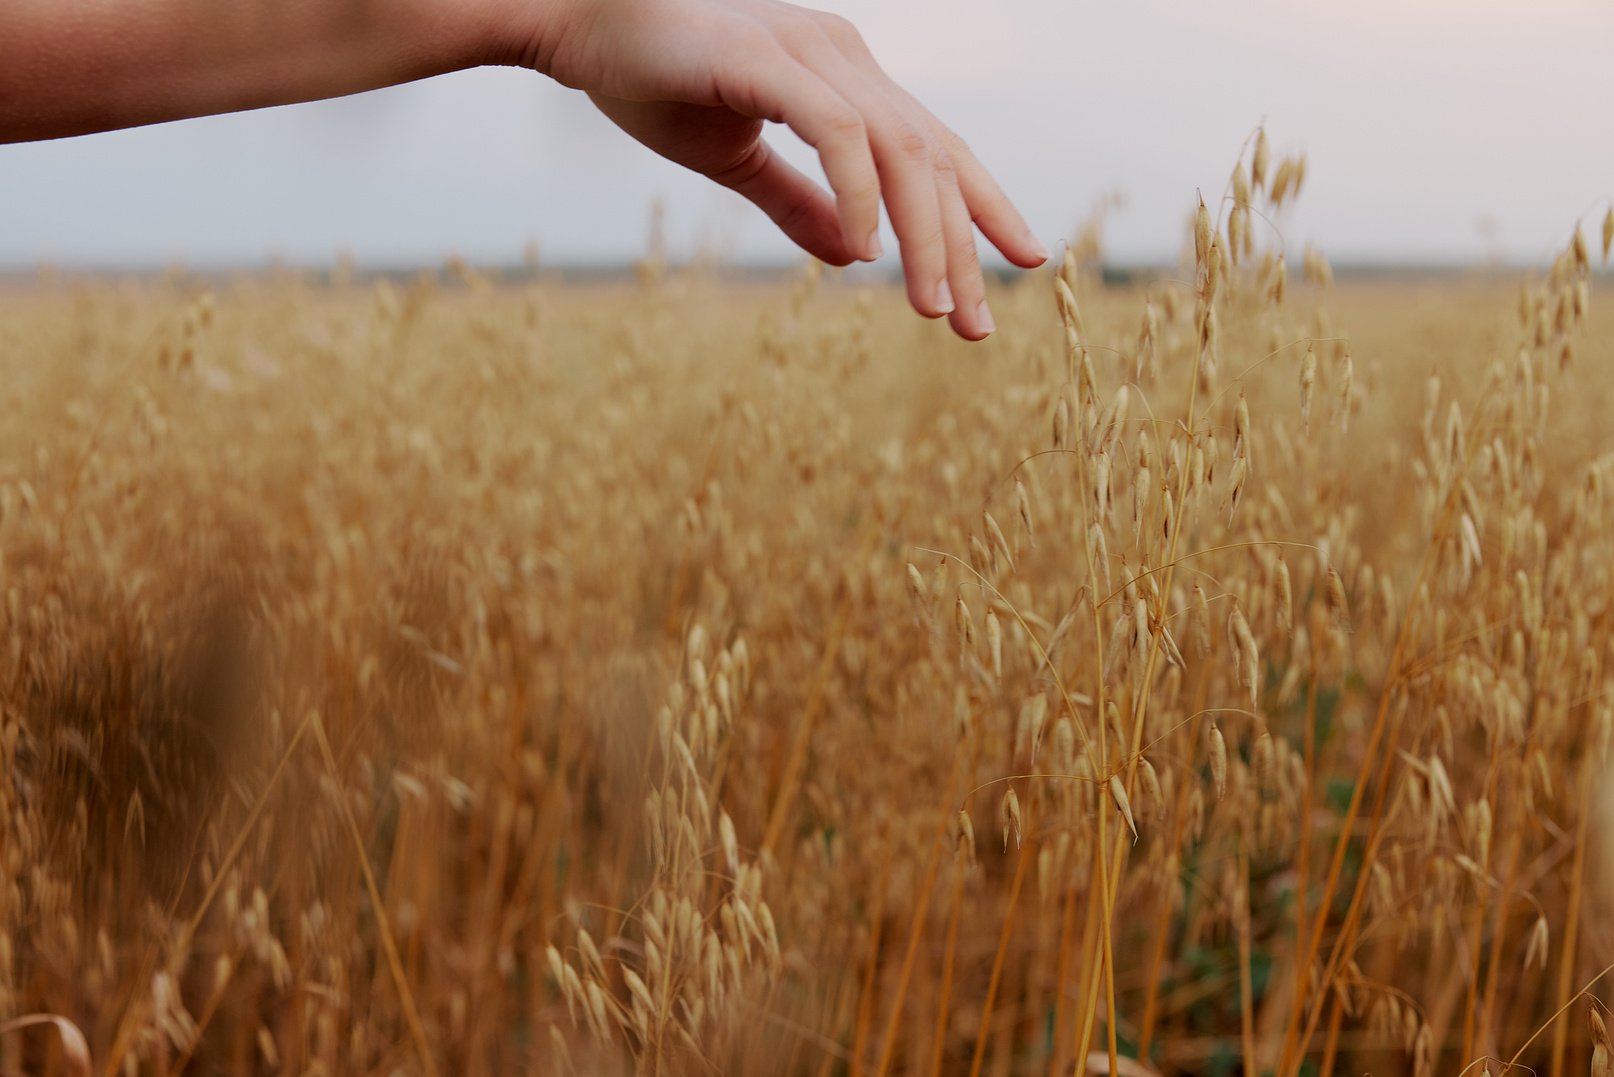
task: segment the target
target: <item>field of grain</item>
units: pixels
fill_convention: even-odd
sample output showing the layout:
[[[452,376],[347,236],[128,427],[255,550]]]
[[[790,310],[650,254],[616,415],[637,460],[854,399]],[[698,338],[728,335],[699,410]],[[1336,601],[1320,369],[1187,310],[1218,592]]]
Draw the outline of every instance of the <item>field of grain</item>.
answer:
[[[1108,285],[1080,258],[997,286],[993,340],[968,346],[906,311],[899,288],[864,287],[810,267],[782,285],[646,267],[638,284],[582,285],[459,268],[404,281],[303,274],[20,282],[0,292],[0,748],[1,752],[0,1072],[38,1074],[1030,1074],[1466,1074],[1612,1072],[1597,999],[1614,997],[1614,769],[1614,448],[1606,424],[1614,340],[1596,224],[1532,273],[1340,279],[1315,252],[1280,251],[1265,225],[1304,167],[1289,161],[1253,180],[1246,164],[1185,239],[1183,267]]]

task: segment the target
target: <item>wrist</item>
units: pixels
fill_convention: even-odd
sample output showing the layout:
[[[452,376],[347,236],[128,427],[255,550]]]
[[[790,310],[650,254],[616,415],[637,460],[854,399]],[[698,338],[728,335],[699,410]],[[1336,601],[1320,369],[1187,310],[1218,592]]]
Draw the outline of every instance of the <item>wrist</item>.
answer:
[[[479,9],[469,17],[475,22],[479,54],[478,64],[522,67],[550,75],[551,62],[567,26],[586,0],[473,0],[471,4],[457,5]]]

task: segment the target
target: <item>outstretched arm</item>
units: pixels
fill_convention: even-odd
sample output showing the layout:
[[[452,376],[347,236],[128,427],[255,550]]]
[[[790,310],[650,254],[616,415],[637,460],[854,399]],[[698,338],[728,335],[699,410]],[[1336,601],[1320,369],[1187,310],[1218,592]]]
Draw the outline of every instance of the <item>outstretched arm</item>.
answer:
[[[6,0],[0,7],[0,142],[38,140],[351,94],[490,62],[493,21],[482,5],[431,0]]]
[[[348,94],[483,64],[521,64],[586,92],[608,117],[650,149],[745,195],[805,250],[834,265],[875,258],[882,201],[900,243],[910,303],[927,317],[947,316],[959,334],[977,340],[993,329],[975,247],[975,226],[1016,265],[1040,265],[1047,253],[967,146],[883,72],[854,28],[843,19],[772,0],[8,0],[0,5],[0,141],[35,140]],[[761,137],[764,120],[786,124],[817,149],[832,190],[828,193],[781,159]]]

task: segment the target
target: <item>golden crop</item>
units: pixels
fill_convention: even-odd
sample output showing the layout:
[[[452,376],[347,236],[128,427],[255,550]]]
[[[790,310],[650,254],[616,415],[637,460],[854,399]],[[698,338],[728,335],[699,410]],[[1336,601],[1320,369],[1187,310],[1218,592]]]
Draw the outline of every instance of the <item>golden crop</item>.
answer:
[[[1107,287],[1078,259],[1002,287],[994,342],[970,348],[903,312],[899,295],[805,275],[788,288],[651,270],[636,287],[451,277],[335,285],[298,275],[25,286],[0,293],[0,699],[3,733],[0,1019],[45,1013],[72,1023],[0,1023],[0,1073],[217,1073],[1282,1073],[1609,1073],[1609,1045],[1596,1009],[1614,953],[1614,835],[1607,794],[1614,715],[1614,460],[1606,430],[1614,320],[1590,306],[1595,248],[1576,238],[1539,276],[1343,279],[1314,251],[1282,253],[1272,223],[1306,178],[1303,158],[1276,158],[1263,137],[1220,192],[1207,192],[1179,273]]]

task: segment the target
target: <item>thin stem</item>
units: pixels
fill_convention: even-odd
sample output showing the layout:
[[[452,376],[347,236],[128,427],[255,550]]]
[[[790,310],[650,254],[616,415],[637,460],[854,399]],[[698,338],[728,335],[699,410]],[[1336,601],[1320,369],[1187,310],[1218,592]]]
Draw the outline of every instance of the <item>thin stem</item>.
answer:
[[[969,1077],[979,1077],[983,1063],[991,1025],[991,1019],[1009,945],[1012,938],[1018,899],[1023,886],[1029,862],[1034,859],[1033,851],[1034,839],[1028,836],[1018,855],[1016,868],[1007,902],[1001,934],[990,977]]]

